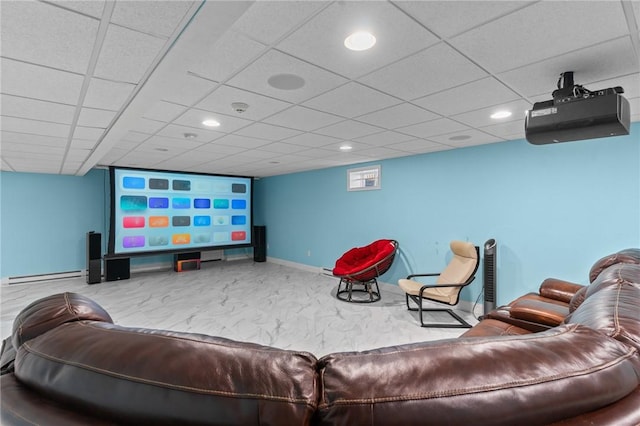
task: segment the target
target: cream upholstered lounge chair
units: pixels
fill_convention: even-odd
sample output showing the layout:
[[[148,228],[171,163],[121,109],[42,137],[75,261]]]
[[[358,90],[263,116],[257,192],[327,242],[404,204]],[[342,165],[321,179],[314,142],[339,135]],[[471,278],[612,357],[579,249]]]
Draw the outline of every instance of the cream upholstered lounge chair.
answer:
[[[411,311],[419,311],[420,322],[422,327],[468,328],[472,326],[450,309],[426,309],[422,307],[422,299],[425,299],[453,306],[458,303],[461,289],[473,281],[479,265],[479,248],[468,242],[452,241],[450,247],[454,256],[448,265],[441,273],[413,274],[404,279],[399,279],[399,285],[405,293],[407,308]],[[448,312],[458,323],[423,323],[423,311],[432,312]],[[434,277],[438,277],[435,284],[425,284],[413,279],[419,277]],[[411,308],[409,298],[417,305],[417,308]]]

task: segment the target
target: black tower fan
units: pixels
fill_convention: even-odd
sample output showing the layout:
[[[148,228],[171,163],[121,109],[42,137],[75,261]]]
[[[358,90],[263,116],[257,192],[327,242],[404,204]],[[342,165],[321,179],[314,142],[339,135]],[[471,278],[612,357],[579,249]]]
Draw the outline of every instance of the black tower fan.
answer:
[[[496,307],[496,243],[495,239],[490,239],[485,242],[484,247],[483,281],[484,285],[484,315],[485,315]]]

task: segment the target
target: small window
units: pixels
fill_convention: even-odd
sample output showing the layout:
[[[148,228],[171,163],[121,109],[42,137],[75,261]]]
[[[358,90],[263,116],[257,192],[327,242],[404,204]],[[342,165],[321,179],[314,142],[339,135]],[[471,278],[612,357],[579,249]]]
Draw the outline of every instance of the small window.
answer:
[[[350,191],[375,190],[381,188],[381,169],[380,165],[379,165],[347,170],[347,190]]]

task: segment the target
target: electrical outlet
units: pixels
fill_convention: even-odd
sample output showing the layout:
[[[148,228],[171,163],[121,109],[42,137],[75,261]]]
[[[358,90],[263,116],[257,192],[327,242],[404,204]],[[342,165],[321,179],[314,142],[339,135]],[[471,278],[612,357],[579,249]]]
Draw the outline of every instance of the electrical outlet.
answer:
[[[307,252],[307,256],[310,257],[311,255],[311,250],[308,250]]]

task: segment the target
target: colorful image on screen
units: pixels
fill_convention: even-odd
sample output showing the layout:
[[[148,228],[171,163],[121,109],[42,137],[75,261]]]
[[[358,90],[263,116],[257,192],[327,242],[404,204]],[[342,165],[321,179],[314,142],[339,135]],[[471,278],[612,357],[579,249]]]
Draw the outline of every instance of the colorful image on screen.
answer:
[[[138,169],[111,167],[111,227],[109,235],[109,254],[145,254],[161,251],[165,252],[198,249],[246,247],[251,245],[252,209],[252,178],[244,177],[183,173]]]

